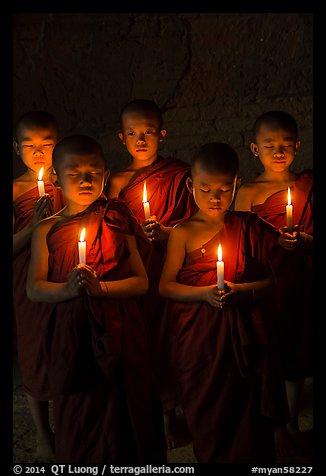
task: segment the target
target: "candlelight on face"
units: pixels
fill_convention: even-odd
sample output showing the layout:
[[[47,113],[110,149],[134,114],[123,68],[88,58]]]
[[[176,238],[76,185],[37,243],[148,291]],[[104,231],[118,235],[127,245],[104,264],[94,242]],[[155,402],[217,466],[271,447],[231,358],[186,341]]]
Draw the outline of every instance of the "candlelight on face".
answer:
[[[222,260],[222,247],[220,243],[218,246],[217,254],[218,260],[216,264],[217,268],[217,285],[219,290],[223,290],[224,288],[224,263]]]
[[[43,168],[42,166],[39,172],[38,179],[38,189],[39,195],[40,197],[44,195],[45,194],[44,181],[42,180],[43,174]]]
[[[86,264],[86,241],[84,241],[85,237],[85,233],[86,231],[84,227],[81,232],[80,237],[78,244],[79,260],[79,264]]]
[[[147,199],[147,192],[146,185],[146,181],[144,182],[143,193],[143,204],[144,208],[145,220],[149,219],[150,217],[150,207],[149,203]]]

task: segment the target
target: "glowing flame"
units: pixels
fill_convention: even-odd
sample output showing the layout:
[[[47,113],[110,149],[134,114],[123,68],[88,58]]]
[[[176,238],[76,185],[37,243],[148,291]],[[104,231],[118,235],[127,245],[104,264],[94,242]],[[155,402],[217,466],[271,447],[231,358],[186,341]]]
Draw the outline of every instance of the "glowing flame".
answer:
[[[85,235],[85,228],[83,228],[80,235],[80,240],[78,241],[82,242],[84,241]]]
[[[146,185],[146,181],[144,182],[143,193],[143,202],[147,202],[148,201],[147,198],[147,192]]]
[[[291,205],[291,196],[290,187],[288,187],[288,205]]]
[[[217,254],[218,258],[218,261],[222,261],[222,248],[220,243],[218,246]]]
[[[39,172],[38,179],[40,181],[41,181],[43,176],[43,168],[42,166]]]

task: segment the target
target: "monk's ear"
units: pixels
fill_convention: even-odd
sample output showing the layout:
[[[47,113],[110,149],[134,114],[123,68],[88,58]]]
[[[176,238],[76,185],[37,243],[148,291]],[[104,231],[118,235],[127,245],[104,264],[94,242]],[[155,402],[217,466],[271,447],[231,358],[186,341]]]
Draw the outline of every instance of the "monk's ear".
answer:
[[[20,151],[18,142],[14,140],[13,143],[13,148],[16,154],[19,155],[20,155]]]
[[[187,188],[192,195],[193,193],[193,182],[191,177],[188,177],[186,180],[186,184]]]
[[[118,136],[122,143],[125,144],[124,137],[123,133],[120,131],[119,133],[118,131]]]
[[[241,177],[236,177],[236,181],[235,188],[236,191],[240,188],[241,184]]]
[[[162,130],[160,131],[161,139],[160,137],[160,142],[163,142],[164,137],[165,138],[167,132],[166,130]]]
[[[253,143],[251,143],[250,146],[250,148],[254,156],[257,157],[259,156],[258,148],[257,144]]]
[[[301,145],[301,141],[297,140],[295,146],[295,155],[299,150]]]

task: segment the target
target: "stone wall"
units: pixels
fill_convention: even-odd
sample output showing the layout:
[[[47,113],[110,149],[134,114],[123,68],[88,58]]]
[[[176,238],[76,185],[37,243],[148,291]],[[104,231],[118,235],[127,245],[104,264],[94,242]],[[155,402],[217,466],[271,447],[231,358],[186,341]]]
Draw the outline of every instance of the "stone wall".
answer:
[[[255,176],[260,169],[259,161],[253,158],[249,148],[252,124],[256,117],[267,110],[282,109],[292,114],[297,119],[302,147],[293,165],[295,171],[313,167],[313,14],[309,13],[19,13],[14,16],[13,63],[13,120],[30,109],[46,110],[57,117],[63,135],[74,133],[87,133],[98,139],[104,149],[109,167],[114,171],[123,167],[128,163],[128,156],[117,136],[119,112],[123,105],[133,98],[147,98],[155,100],[163,111],[167,136],[161,151],[162,155],[173,155],[188,162],[197,147],[208,141],[226,141],[238,151],[241,163],[240,175],[245,182]],[[14,176],[22,172],[20,161],[14,156]]]

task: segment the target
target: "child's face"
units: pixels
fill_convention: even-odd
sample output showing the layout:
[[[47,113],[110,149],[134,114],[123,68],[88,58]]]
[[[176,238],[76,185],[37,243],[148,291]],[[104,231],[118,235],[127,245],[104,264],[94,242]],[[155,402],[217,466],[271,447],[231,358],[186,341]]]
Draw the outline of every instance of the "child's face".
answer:
[[[13,142],[14,149],[17,155],[19,155],[24,163],[29,169],[38,174],[42,166],[46,171],[52,167],[52,152],[58,138],[55,130],[51,128],[27,127],[21,129],[19,135],[18,140]]]
[[[103,160],[97,154],[87,154],[83,155],[66,153],[62,157],[59,168],[57,171],[59,183],[64,192],[68,204],[76,206],[81,210],[86,208],[99,198],[103,190],[105,173]]]
[[[199,164],[195,164],[193,171],[192,186],[191,187],[195,202],[200,210],[212,217],[217,217],[225,214],[226,210],[228,210],[234,197],[236,182],[236,178],[233,174],[223,173],[212,173],[205,171]]]
[[[123,115],[122,126],[122,132],[119,133],[119,137],[122,143],[126,145],[128,151],[134,159],[141,161],[152,161],[156,160],[160,141],[161,143],[166,134],[166,130],[160,130],[158,120],[152,116],[147,116],[141,113],[128,113]]]
[[[282,172],[287,171],[295,158],[295,154],[299,149],[300,145],[300,141],[297,140],[293,132],[281,129],[275,129],[263,124],[260,129],[256,139],[256,143],[251,143],[251,149],[254,155],[258,156],[266,171],[277,172]]]

